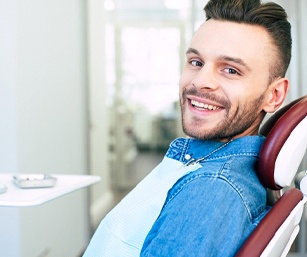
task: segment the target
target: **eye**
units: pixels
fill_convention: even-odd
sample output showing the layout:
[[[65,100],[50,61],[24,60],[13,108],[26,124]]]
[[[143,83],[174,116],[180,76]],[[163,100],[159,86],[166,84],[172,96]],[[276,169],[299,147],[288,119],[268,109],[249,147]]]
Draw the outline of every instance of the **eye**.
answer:
[[[202,67],[203,65],[200,61],[196,60],[191,60],[190,63],[192,66],[197,66]]]
[[[232,68],[226,68],[223,70],[230,74],[236,75],[240,75],[240,73],[236,70]]]

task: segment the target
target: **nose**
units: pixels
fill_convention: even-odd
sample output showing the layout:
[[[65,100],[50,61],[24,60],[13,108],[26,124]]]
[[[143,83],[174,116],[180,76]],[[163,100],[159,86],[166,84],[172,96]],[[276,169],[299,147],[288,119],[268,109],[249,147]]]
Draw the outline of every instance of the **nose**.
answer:
[[[219,88],[218,77],[218,73],[214,66],[209,64],[205,64],[195,75],[196,76],[192,79],[192,83],[198,90],[205,91],[214,91],[218,89]]]

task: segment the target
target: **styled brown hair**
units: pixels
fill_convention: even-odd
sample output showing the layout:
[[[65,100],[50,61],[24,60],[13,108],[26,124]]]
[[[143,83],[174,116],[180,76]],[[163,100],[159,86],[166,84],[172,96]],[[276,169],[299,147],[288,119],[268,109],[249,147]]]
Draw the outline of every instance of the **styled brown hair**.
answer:
[[[273,43],[276,47],[277,53],[273,55],[276,59],[272,62],[270,72],[270,79],[271,81],[279,77],[284,77],[288,68],[291,58],[291,49],[292,45],[291,30],[291,26],[287,19],[287,14],[281,6],[273,2],[261,3],[260,0],[210,0],[204,8],[207,20],[212,19],[229,21],[253,25],[264,27],[271,37]]]

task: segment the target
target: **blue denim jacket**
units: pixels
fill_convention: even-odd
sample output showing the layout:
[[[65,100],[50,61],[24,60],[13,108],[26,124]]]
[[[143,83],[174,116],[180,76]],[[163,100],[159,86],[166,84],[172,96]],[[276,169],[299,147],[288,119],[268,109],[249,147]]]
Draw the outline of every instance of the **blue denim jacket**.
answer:
[[[221,142],[179,138],[172,142],[168,151],[162,162],[123,199],[101,222],[83,256],[88,257],[124,257],[139,256],[142,248],[141,256],[232,256],[248,235],[259,222],[266,212],[266,194],[255,173],[259,151],[265,138],[256,136],[238,138],[218,151],[213,151],[224,145]],[[211,152],[215,152],[199,164],[184,165],[193,160],[207,155]]]
[[[245,137],[233,141],[229,145],[213,154],[201,163],[201,168],[182,177],[170,190],[162,210],[146,238],[141,253],[141,257],[156,256],[174,256],[178,257],[183,256],[234,256],[244,241],[267,212],[266,201],[266,190],[260,183],[256,175],[257,161],[260,149],[264,140],[262,137]],[[215,149],[221,146],[221,142],[211,142],[192,139],[177,139],[171,146],[167,154],[168,158],[173,158],[185,163],[191,158],[197,159],[208,154]]]

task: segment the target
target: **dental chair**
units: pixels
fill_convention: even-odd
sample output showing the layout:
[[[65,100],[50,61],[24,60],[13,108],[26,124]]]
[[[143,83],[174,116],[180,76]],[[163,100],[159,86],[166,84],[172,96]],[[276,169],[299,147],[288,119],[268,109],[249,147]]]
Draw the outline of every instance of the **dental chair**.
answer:
[[[293,242],[299,231],[299,224],[303,214],[304,206],[307,200],[307,171],[297,173],[300,164],[306,152],[307,144],[307,96],[304,96],[283,107],[268,119],[261,129],[259,133],[267,137],[260,153],[259,160],[258,175],[260,180],[263,184],[274,197],[269,198],[275,202],[270,210],[252,233],[247,239],[236,255],[236,257],[282,257],[287,255]],[[298,188],[292,186],[295,184]]]

